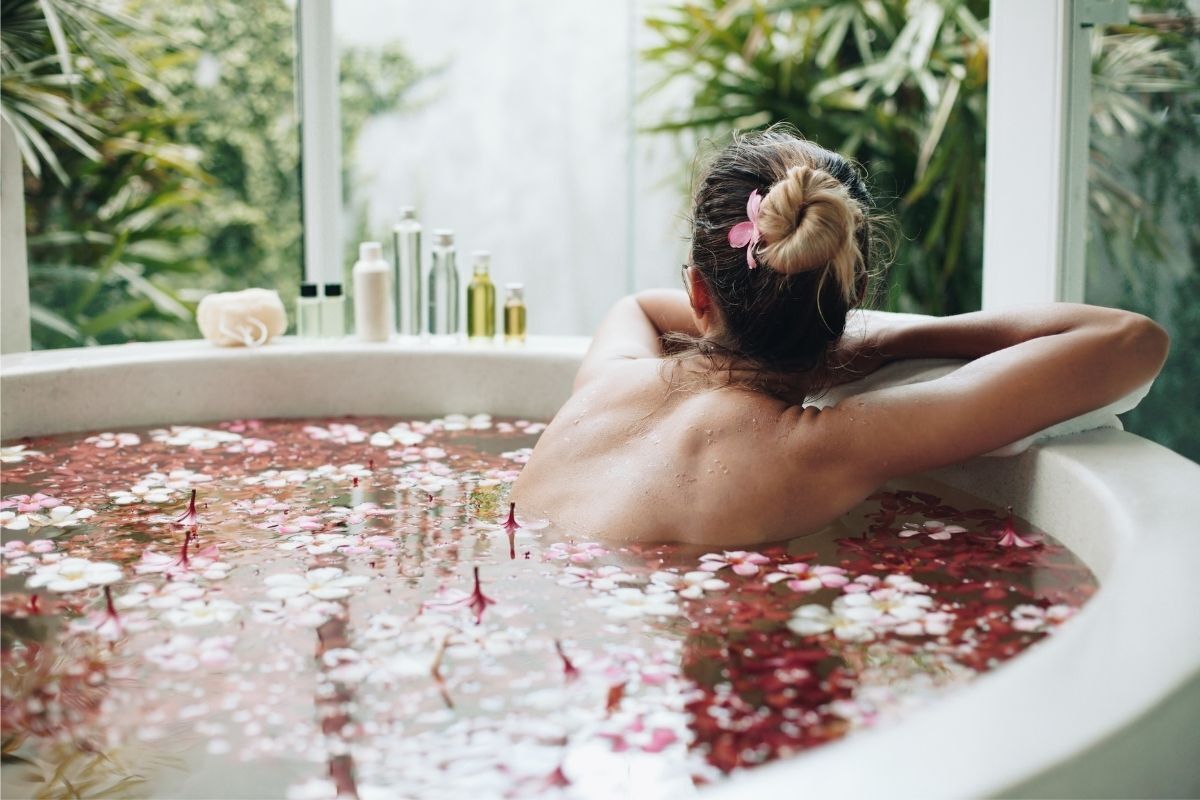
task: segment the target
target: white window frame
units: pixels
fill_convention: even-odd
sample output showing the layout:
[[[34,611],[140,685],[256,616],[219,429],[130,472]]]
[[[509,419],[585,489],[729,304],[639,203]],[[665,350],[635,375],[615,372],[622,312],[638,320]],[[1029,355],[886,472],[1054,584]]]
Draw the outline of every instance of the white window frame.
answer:
[[[1091,38],[1096,26],[1128,21],[1128,0],[992,0],[989,18],[989,69],[982,306],[992,310],[1040,302],[1084,300],[1087,200],[1088,131],[1090,118]]]

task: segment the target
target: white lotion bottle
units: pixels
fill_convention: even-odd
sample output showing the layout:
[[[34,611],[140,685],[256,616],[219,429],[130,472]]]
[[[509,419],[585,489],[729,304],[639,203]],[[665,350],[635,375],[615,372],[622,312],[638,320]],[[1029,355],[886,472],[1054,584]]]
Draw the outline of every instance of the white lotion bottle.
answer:
[[[370,342],[387,342],[394,328],[392,300],[391,267],[383,257],[382,245],[378,242],[362,242],[359,251],[359,259],[353,267],[354,295],[353,299],[355,328],[356,335],[360,340]]]

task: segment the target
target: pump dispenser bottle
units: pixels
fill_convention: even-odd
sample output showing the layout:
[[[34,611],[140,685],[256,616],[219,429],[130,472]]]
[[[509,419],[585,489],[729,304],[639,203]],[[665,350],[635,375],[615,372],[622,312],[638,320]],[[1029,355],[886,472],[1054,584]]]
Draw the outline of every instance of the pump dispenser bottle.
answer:
[[[505,338],[506,343],[523,343],[526,338],[526,308],[524,300],[524,287],[522,283],[508,283],[506,287],[506,296],[504,308]]]
[[[421,258],[421,224],[417,221],[415,208],[406,206],[400,209],[400,219],[393,229],[393,282],[398,333],[407,336],[418,336],[421,331],[421,285],[422,281]]]
[[[393,329],[391,278],[391,267],[383,258],[381,244],[377,242],[365,242],[360,245],[360,256],[353,268],[354,290],[354,309],[355,331],[359,339],[368,342],[384,342],[388,340]]]
[[[322,301],[319,295],[319,286],[314,283],[305,283],[301,284],[296,306],[297,328],[297,336],[303,338],[316,338],[321,336],[321,305]]]
[[[496,335],[496,290],[489,273],[491,255],[486,251],[476,251],[473,255],[473,276],[467,288],[467,334],[472,340],[481,341],[491,340]]]
[[[438,229],[433,232],[432,263],[428,278],[428,307],[427,316],[429,333],[438,336],[456,335],[460,332],[459,284],[453,231],[448,229]]]

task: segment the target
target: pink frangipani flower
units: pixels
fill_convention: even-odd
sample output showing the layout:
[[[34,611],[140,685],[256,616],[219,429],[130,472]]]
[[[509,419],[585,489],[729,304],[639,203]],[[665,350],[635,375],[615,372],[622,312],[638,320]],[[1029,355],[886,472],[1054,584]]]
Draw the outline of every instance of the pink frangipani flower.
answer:
[[[756,552],[740,551],[725,551],[721,554],[711,553],[701,555],[699,569],[710,572],[716,572],[726,567],[731,567],[734,573],[743,576],[757,575],[763,565],[771,563],[768,557]]]

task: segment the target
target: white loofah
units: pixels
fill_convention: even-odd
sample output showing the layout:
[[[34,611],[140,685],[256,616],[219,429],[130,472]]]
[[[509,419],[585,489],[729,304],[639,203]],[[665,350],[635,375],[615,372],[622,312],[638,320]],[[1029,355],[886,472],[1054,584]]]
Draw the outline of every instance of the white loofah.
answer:
[[[219,346],[242,346],[255,347],[264,344],[273,337],[284,333],[287,327],[287,318],[283,303],[276,291],[258,288],[234,292],[216,293],[205,296],[199,304],[197,311],[197,321],[203,337]]]

